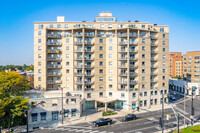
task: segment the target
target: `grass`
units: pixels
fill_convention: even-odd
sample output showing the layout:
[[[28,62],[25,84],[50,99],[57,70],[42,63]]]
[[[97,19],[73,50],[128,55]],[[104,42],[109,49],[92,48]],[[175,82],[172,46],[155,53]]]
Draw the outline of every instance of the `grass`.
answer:
[[[197,126],[194,126],[186,128],[180,130],[179,133],[200,133],[200,125],[195,125]],[[178,133],[177,130],[172,133]]]

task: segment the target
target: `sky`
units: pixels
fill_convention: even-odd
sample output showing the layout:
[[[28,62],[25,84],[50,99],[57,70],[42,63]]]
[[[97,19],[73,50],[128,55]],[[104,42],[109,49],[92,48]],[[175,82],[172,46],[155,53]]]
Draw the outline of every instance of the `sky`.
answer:
[[[66,21],[93,21],[100,11],[110,11],[119,21],[138,20],[141,22],[147,22],[152,24],[165,25],[169,25],[170,29],[169,44],[169,52],[180,52],[195,51],[200,50],[200,40],[199,42],[200,34],[199,35],[200,27],[200,11],[199,9],[200,1],[198,0],[129,0],[0,0],[0,65],[20,65],[25,64],[29,65],[34,63],[33,55],[34,53],[33,35],[34,31],[34,22],[41,21],[56,21],[56,16],[65,16]]]

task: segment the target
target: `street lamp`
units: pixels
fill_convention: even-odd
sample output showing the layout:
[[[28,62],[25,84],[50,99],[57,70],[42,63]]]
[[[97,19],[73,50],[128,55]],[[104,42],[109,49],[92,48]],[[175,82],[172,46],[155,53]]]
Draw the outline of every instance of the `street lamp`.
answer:
[[[61,93],[62,97],[61,95],[62,102],[61,100],[62,106],[61,114],[62,116],[62,124],[64,124],[63,121],[64,117],[64,113],[63,102],[63,89],[66,87],[60,87],[61,89]]]
[[[29,133],[29,124],[28,120],[29,116],[33,110],[35,108],[39,105],[41,104],[42,105],[47,102],[44,101],[41,101],[41,102],[35,105],[34,106],[30,112],[29,114],[28,111],[30,109],[25,110],[26,123],[27,127],[27,133]]]
[[[192,90],[191,95],[192,93],[191,106],[191,116],[190,117],[191,121],[191,125],[193,125],[194,113],[193,100],[193,93],[196,89],[196,86],[192,86]]]

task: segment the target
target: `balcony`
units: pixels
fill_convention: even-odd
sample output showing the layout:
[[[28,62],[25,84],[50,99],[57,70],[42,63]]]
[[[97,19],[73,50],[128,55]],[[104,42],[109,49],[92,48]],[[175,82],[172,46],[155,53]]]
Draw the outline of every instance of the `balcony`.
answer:
[[[89,72],[84,74],[86,75],[85,76],[91,77],[89,76],[94,76],[94,74]]]
[[[134,68],[137,69],[139,67],[135,65],[129,65],[130,68]]]
[[[61,76],[63,74],[59,72],[60,73],[56,72],[49,72],[48,71],[47,76]]]
[[[156,65],[151,65],[151,68],[158,68],[158,66]]]
[[[120,84],[127,84],[127,81],[119,81]]]
[[[116,35],[114,34],[106,34],[106,37],[116,37]]]
[[[127,33],[122,33],[124,34],[119,34],[116,36],[121,37],[127,37]]]
[[[89,53],[93,53],[95,51],[90,49],[85,49],[84,51]]]
[[[149,38],[151,36],[147,35],[140,35],[140,37],[145,38]]]
[[[47,80],[47,84],[61,84],[63,82],[60,80]]]
[[[93,69],[95,67],[91,65],[85,65],[84,67],[89,69]]]
[[[158,52],[154,50],[151,50],[151,54],[157,54]]]
[[[130,79],[129,84],[137,84],[137,81],[133,80],[131,80]]]
[[[84,66],[82,65],[76,65],[73,67],[78,68],[82,68]]]
[[[86,40],[85,45],[94,45],[95,43],[87,41]]]
[[[94,81],[85,81],[85,84],[94,84]]]
[[[65,34],[64,37],[72,37],[72,34]]]
[[[130,41],[129,44],[129,45],[136,46],[138,45],[138,43]]]
[[[151,75],[157,75],[159,73],[155,72],[151,72]]]
[[[79,34],[74,34],[74,37],[82,37],[84,35],[81,33]]]
[[[133,49],[129,49],[129,52],[138,52],[138,50]]]
[[[129,73],[129,76],[134,77],[138,76],[138,74],[136,73]]]
[[[125,68],[129,67],[125,64],[121,65],[118,65],[119,68]]]
[[[129,58],[127,57],[119,57],[119,60],[127,60]]]
[[[93,58],[89,57],[91,58],[86,57],[83,59],[93,61],[95,59]]]
[[[83,73],[74,73],[75,76],[83,76]]]
[[[130,38],[131,37],[135,37],[133,38],[138,37],[138,34],[129,33]]]
[[[47,57],[47,61],[61,61],[62,59],[61,58],[53,57]]]
[[[120,49],[119,52],[127,52],[127,49]]]
[[[83,84],[83,81],[79,80],[75,81],[76,84]]]
[[[83,90],[88,91],[93,91],[95,89],[91,88],[86,88]]]
[[[150,36],[151,39],[158,39],[158,37],[156,36]]]
[[[76,49],[73,51],[78,52],[83,52],[83,49]]]
[[[83,57],[76,57],[75,60],[83,60]]]
[[[124,42],[118,42],[119,45],[127,45],[129,43],[126,41],[122,41]]]
[[[85,33],[85,37],[95,37],[95,34],[87,33]]]
[[[122,76],[127,76],[127,73],[120,73],[117,75]]]
[[[139,60],[135,57],[130,57],[129,60],[135,60],[133,61]]]
[[[75,88],[75,91],[82,91],[82,88]]]
[[[119,91],[127,91],[129,89],[125,88],[118,88]]]
[[[47,38],[62,38],[62,35],[58,34],[47,34]]]
[[[159,45],[155,43],[151,43],[151,46],[153,46],[157,47]]]
[[[151,61],[157,61],[159,59],[151,57]]]
[[[49,49],[47,49],[47,53],[53,53],[60,54],[61,52],[61,50]]]
[[[62,46],[62,43],[58,42],[47,42],[47,45],[50,46]]]
[[[47,68],[62,68],[62,66],[60,65],[47,65]]]
[[[151,82],[157,82],[159,81],[155,79],[151,79]]]
[[[105,35],[103,34],[97,34],[97,37],[103,37]]]
[[[57,88],[47,88],[48,91],[53,90],[60,90]]]
[[[75,41],[74,44],[77,45],[82,45],[84,43],[81,41]]]

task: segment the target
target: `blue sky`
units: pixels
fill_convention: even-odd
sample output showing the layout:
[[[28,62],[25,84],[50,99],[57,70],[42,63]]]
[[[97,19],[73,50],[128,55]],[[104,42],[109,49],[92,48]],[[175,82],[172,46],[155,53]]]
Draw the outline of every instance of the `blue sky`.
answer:
[[[134,20],[138,20],[142,22],[148,22],[153,24],[166,25],[170,25],[170,51],[181,51],[184,53],[188,51],[193,51],[200,50],[199,36],[200,26],[200,11],[199,9],[200,1],[196,0],[126,0],[100,0],[102,1],[94,0],[55,0],[31,0],[1,0],[0,7],[0,65],[13,64],[33,64],[33,23],[36,21],[56,21],[56,16],[65,16],[66,21],[80,21],[84,20],[89,21],[93,21],[100,11],[111,11],[116,18],[121,21]]]

